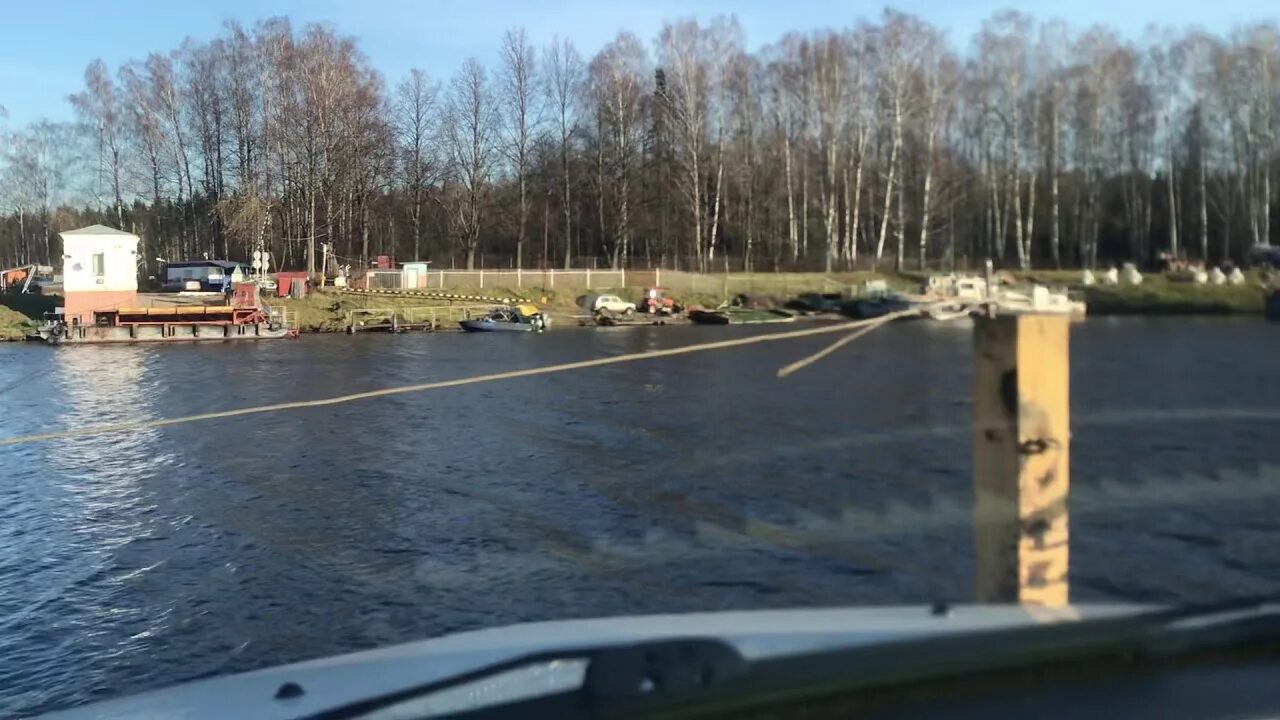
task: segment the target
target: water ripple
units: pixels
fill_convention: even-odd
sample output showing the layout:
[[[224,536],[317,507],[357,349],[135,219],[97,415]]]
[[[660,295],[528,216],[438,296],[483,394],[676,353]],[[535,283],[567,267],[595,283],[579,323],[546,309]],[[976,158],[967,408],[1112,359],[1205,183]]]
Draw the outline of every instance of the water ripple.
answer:
[[[181,681],[488,625],[553,618],[628,613],[922,601],[969,596],[972,562],[967,525],[941,519],[969,501],[969,334],[921,324],[892,327],[782,382],[773,373],[822,342],[774,346],[338,406],[0,449],[8,473],[0,495],[0,715],[33,713]],[[97,348],[0,347],[0,386],[38,370],[0,416],[0,434],[25,434],[85,423],[175,416],[678,345],[741,329],[671,328],[599,333],[570,331],[537,337],[402,336],[304,339],[286,343]],[[1273,445],[1280,396],[1262,323],[1124,320],[1073,327],[1073,480],[1080,497],[1113,497],[1144,477],[1186,476],[1185,488],[1220,482],[1247,489],[1261,466],[1280,464],[1280,447]],[[1217,598],[1231,591],[1280,590],[1280,547],[1271,542],[1280,520],[1246,491],[1231,499],[1197,494],[1152,511],[1135,502],[1081,503],[1073,520],[1073,590],[1079,599],[1158,601]],[[1232,411],[1216,418],[1193,413],[1214,406]],[[1163,424],[1154,411],[1179,411]]]

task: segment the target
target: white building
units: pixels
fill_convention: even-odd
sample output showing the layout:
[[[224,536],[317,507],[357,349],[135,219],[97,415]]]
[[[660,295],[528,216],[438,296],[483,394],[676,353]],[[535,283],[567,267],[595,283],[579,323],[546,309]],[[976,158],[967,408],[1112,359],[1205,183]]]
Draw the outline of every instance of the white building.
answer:
[[[100,310],[110,310],[136,305],[138,236],[101,225],[94,225],[85,228],[59,233],[63,243],[63,284],[67,322],[77,317],[81,323],[93,322],[92,312]]]

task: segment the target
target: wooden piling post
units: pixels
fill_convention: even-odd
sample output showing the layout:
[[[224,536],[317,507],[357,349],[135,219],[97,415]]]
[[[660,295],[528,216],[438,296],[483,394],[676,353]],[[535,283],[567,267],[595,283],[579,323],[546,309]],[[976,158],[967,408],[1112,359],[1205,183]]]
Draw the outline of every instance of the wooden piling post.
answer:
[[[1028,314],[975,319],[974,336],[973,426],[972,436],[975,501],[975,559],[978,602],[1063,606],[1069,602],[1068,588],[1069,394],[1069,317]]]

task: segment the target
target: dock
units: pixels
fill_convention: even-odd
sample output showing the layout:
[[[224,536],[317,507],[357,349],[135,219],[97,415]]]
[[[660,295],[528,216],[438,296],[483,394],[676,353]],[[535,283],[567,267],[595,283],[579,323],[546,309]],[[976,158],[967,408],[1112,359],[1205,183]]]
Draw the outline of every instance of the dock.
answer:
[[[384,333],[433,332],[458,330],[458,321],[484,316],[493,307],[489,305],[455,305],[451,304],[393,308],[362,308],[349,310],[347,314],[346,330],[348,334],[375,332]]]
[[[661,315],[641,314],[623,315],[602,313],[596,316],[587,319],[583,324],[588,325],[592,324],[607,327],[625,327],[671,325],[687,325],[691,323],[686,315]]]

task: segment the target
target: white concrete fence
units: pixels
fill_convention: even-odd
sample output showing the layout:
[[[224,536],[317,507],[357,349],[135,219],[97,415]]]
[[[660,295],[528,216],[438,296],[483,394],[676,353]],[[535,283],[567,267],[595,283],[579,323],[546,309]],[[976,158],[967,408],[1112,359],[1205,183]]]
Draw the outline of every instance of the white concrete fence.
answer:
[[[493,270],[479,269],[475,270],[432,270],[425,273],[408,273],[401,270],[370,270],[366,276],[368,289],[428,289],[437,290],[455,288],[534,288],[587,290],[659,285],[663,270],[630,271],[625,269],[613,270],[576,269],[570,270],[527,270],[515,269]]]
[[[455,290],[544,288],[548,290],[573,291],[607,290],[626,288],[663,287],[675,294],[698,294],[731,297],[738,293],[756,293],[786,298],[804,292],[848,291],[851,279],[832,278],[821,273],[720,273],[708,274],[669,270],[610,270],[585,269],[557,270],[479,269],[475,270],[432,270],[425,273],[399,270],[372,270],[368,272],[366,288],[370,290]]]

